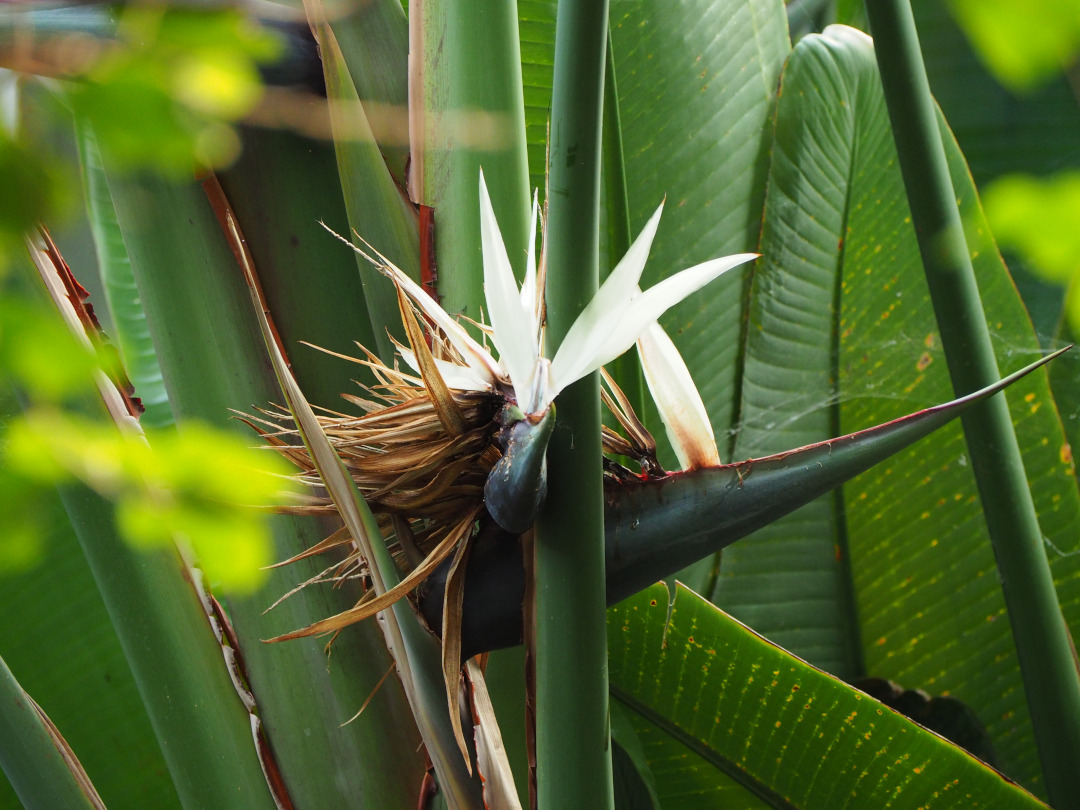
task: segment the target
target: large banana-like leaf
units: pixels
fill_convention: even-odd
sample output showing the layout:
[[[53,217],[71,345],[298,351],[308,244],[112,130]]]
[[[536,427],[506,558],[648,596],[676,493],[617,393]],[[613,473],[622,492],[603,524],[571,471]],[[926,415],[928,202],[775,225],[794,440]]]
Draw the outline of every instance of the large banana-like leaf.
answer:
[[[555,18],[558,0],[518,0],[518,8],[523,90],[530,187],[546,194],[548,121],[551,100],[554,54]]]
[[[653,722],[675,742],[682,743],[732,780],[723,786],[724,807],[818,808],[847,806],[880,807],[974,806],[1044,807],[1039,801],[978,760],[855,689],[790,655],[680,585],[672,597],[661,583],[617,605],[608,615],[611,683],[614,696],[631,710]],[[716,807],[716,797],[678,795],[679,808]],[[657,779],[662,796],[667,786]]]
[[[850,30],[834,29],[800,41],[785,70],[761,252],[772,259],[755,282],[763,324],[750,324],[739,448],[754,454],[803,438],[807,431],[860,428],[947,394],[949,387],[894,152],[869,39]],[[972,705],[989,730],[1007,773],[1028,784],[1037,784],[1037,765],[1003,600],[959,430],[947,428],[930,447],[912,449],[846,487],[842,498],[821,507],[813,525],[794,515],[789,524],[733,548],[726,556],[714,600],[761,632],[814,661],[958,697]],[[1061,429],[1043,374],[1008,394],[1067,619],[1076,608],[1077,560],[1070,556],[1080,503]],[[983,300],[996,337],[1001,363],[1037,350],[1037,341],[984,223],[963,159],[946,131],[954,184],[973,229],[969,237]],[[807,354],[814,343],[835,346],[835,359]],[[814,371],[794,376],[787,367],[795,356]],[[831,524],[837,529],[824,537],[807,529]]]
[[[121,541],[118,527],[122,521],[114,504],[82,484],[62,487],[61,496],[130,667],[182,804],[214,805],[224,793],[246,806],[271,808],[275,804],[267,785],[276,768],[266,756],[255,708],[239,695],[238,679],[234,681],[218,619],[210,617],[212,602],[176,547],[144,554]],[[70,290],[79,288],[44,228],[25,242],[39,278],[70,330],[89,347],[99,337],[92,313]],[[97,383],[98,412],[108,412],[118,430],[132,442],[146,442],[141,431],[130,417],[137,411],[118,385],[100,376]],[[30,416],[41,407],[30,405]]]

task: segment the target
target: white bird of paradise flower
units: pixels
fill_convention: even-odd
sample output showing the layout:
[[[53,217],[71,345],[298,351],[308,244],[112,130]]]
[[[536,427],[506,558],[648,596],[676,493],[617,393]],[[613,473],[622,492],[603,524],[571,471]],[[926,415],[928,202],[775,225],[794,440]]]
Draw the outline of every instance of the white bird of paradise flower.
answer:
[[[481,171],[479,185],[480,219],[485,293],[491,338],[499,357],[498,361],[431,297],[401,270],[390,265],[384,269],[419,307],[441,329],[466,365],[439,362],[439,369],[451,389],[484,391],[499,388],[511,389],[517,405],[525,415],[543,414],[563,389],[622,355],[671,307],[728,270],[759,257],[757,253],[742,253],[707,261],[674,274],[644,292],[638,285],[664,208],[662,202],[633,243],[571,327],[552,359],[543,357],[542,289],[543,277],[538,274],[534,245],[538,211],[534,197],[532,227],[528,242],[525,279],[519,290]],[[403,352],[406,361],[414,365],[411,351]]]
[[[743,253],[707,261],[674,274],[644,292],[638,285],[664,209],[661,203],[627,251],[570,328],[552,359],[543,356],[545,275],[541,258],[539,271],[535,250],[538,203],[534,195],[524,283],[518,288],[482,172],[479,178],[479,208],[485,296],[490,326],[481,327],[493,342],[498,360],[417,283],[383,256],[371,257],[361,248],[351,246],[378,266],[437,328],[451,350],[430,358],[448,390],[494,393],[503,397],[502,456],[490,473],[484,491],[487,510],[505,530],[519,533],[530,526],[546,492],[545,454],[554,420],[552,405],[561,390],[611,362],[637,343],[646,379],[683,469],[715,465],[721,463],[703,403],[678,352],[657,321],[664,312],[728,270],[755,259],[759,254]],[[416,371],[422,370],[414,350],[398,345],[399,354]]]

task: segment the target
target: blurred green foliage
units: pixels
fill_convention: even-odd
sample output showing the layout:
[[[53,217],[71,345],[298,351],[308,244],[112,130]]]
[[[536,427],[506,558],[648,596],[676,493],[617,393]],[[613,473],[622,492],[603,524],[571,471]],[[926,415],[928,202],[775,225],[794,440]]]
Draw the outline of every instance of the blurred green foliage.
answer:
[[[3,132],[0,136],[0,177],[4,178],[0,186],[0,227],[11,235],[32,227],[54,209],[54,203],[60,192],[63,176],[49,156]]]
[[[1064,74],[1073,93],[1056,95],[1058,108],[1080,104],[1076,75],[1080,46],[1080,0],[950,0],[949,8],[982,62],[1016,101],[1006,108],[1018,115],[1026,102],[1049,104],[1045,88]],[[1060,286],[1065,321],[1073,335],[1080,330],[1080,237],[1075,226],[1080,212],[1080,171],[1065,169],[1057,173],[1040,177],[1020,174],[1000,175],[980,189],[986,214],[1000,248],[1022,260],[1023,267],[1048,283]],[[1028,148],[1042,151],[1033,161],[1057,168],[1067,164],[1068,160],[1036,140]],[[1066,112],[1050,113],[1055,121],[1068,119]],[[1006,97],[997,104],[1011,104]]]
[[[191,177],[197,166],[221,167],[235,159],[240,142],[231,124],[257,105],[263,89],[257,67],[276,58],[282,49],[276,36],[234,10],[179,9],[148,3],[118,9],[113,37],[95,38],[72,81],[40,93],[41,86],[22,87],[22,98],[0,125],[0,349],[0,384],[5,392],[18,391],[22,411],[9,396],[2,412],[12,415],[0,427],[0,517],[6,529],[0,539],[0,571],[32,567],[42,558],[45,533],[34,508],[51,487],[79,480],[117,503],[117,523],[127,539],[139,547],[155,547],[178,539],[187,544],[212,583],[230,592],[248,592],[260,586],[272,557],[269,514],[298,491],[287,464],[273,453],[254,450],[255,442],[196,422],[154,433],[148,441],[118,429],[94,403],[96,373],[118,379],[115,352],[89,352],[51,309],[27,263],[21,235],[43,221],[63,221],[76,184],[72,150],[55,150],[56,133],[70,129],[72,115],[93,127],[101,150],[113,166],[130,171],[153,171],[172,177]]]
[[[1080,286],[1076,283],[1080,274],[1080,231],[1076,228],[1080,219],[1080,171],[1066,171],[1044,178],[1037,178],[1025,175],[1008,175],[993,182],[983,193],[985,210],[999,244],[1019,253],[1029,266],[1047,280],[1065,286],[1065,315],[1074,334],[1080,334]]]
[[[138,436],[124,435],[112,425],[38,407],[8,426],[5,467],[27,479],[45,484],[60,484],[76,478],[117,503],[117,520],[123,534],[138,546],[155,547],[178,539],[189,544],[211,581],[232,592],[252,591],[263,583],[263,568],[273,562],[267,524],[269,504],[280,503],[288,491],[296,491],[287,464],[273,453],[259,452],[243,439],[199,423],[185,424],[182,431],[169,431],[151,437],[152,446]]]
[[[134,168],[150,168],[175,176],[190,176],[194,163],[217,168],[231,163],[239,153],[240,140],[230,123],[252,110],[263,92],[257,65],[275,60],[283,50],[276,36],[235,11],[220,10],[212,12],[140,4],[124,7],[117,22],[118,41],[103,49],[68,93],[74,115],[92,126],[105,157],[112,165]]]
[[[1003,84],[1014,90],[1033,89],[1070,66],[1080,50],[1080,0],[950,0],[950,8],[985,63]]]

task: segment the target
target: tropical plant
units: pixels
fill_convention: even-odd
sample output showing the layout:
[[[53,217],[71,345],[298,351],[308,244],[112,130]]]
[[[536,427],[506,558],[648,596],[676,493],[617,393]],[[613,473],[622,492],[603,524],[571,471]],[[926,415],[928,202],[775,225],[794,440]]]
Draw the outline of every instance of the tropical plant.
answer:
[[[833,807],[1080,804],[1070,771],[1080,752],[1080,687],[1066,624],[1077,620],[1079,496],[1070,452],[1028,315],[998,254],[962,154],[930,98],[907,3],[873,0],[867,7],[878,41],[839,25],[792,43],[779,0],[466,3],[377,0],[346,9],[308,0],[296,15],[260,6],[263,29],[238,12],[143,6],[4,10],[4,63],[21,71],[21,115],[4,134],[2,219],[7,252],[0,360],[22,407],[4,429],[2,578],[0,764],[26,806],[404,807],[441,800],[454,807],[562,807]],[[94,274],[75,242],[36,228],[66,183],[35,138],[73,118],[86,209],[109,317],[123,363],[112,363],[80,283]],[[302,470],[308,496],[282,493],[285,472],[244,421]],[[634,354],[614,359],[663,309],[723,270],[723,275],[666,312]],[[543,255],[529,203],[531,187],[543,196]],[[32,303],[42,280],[62,320]],[[718,258],[759,252],[752,270]],[[1005,405],[994,355],[1013,386]],[[603,398],[595,367],[610,360]],[[251,508],[279,497],[280,514]]]

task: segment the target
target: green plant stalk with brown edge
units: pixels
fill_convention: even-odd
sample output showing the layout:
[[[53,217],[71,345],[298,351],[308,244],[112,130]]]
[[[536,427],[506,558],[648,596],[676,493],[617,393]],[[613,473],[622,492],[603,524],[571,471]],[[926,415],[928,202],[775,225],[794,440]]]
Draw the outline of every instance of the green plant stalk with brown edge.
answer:
[[[102,809],[105,807],[76,759],[73,763],[69,758],[70,752],[56,736],[53,724],[19,684],[5,662],[0,657],[0,726],[5,732],[0,743],[0,765],[11,780],[20,799],[28,810],[46,810],[53,807]]]

